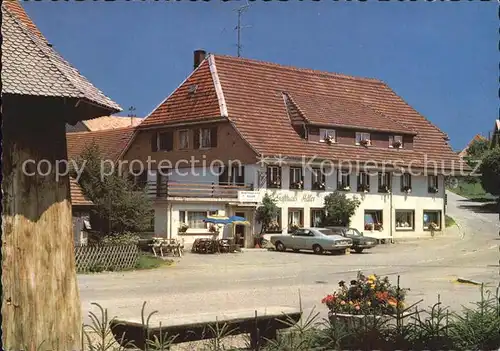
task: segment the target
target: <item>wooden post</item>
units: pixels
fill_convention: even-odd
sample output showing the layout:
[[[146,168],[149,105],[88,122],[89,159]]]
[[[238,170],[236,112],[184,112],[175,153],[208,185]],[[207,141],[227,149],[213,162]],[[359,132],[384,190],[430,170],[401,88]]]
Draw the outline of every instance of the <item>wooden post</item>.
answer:
[[[53,169],[57,161],[66,159],[66,141],[64,115],[61,110],[51,109],[48,105],[39,103],[42,98],[14,97],[9,101],[4,97],[3,114],[3,152],[2,169],[3,173],[2,254],[2,338],[3,350],[80,350],[82,321],[80,300],[76,275],[70,197],[68,176],[56,181],[54,171],[44,176],[37,173],[36,165],[28,164],[26,171],[35,174],[30,177],[23,172],[23,163],[27,160],[39,161],[46,160],[45,168],[50,164]]]

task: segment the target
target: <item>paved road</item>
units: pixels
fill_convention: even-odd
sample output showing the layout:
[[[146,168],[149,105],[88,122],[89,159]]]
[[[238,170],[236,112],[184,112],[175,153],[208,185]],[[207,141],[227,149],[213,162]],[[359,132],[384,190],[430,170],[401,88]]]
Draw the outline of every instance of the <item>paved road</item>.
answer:
[[[79,276],[80,291],[84,316],[92,309],[90,302],[96,302],[109,309],[110,316],[139,319],[142,302],[147,301],[147,311],[156,310],[160,312],[152,322],[160,318],[165,322],[181,319],[183,315],[189,316],[226,310],[250,310],[257,307],[274,306],[298,307],[299,290],[305,312],[316,306],[317,311],[326,317],[326,310],[320,303],[321,298],[336,289],[339,280],[349,280],[355,278],[357,271],[387,275],[395,282],[397,275],[401,275],[401,286],[411,288],[408,296],[409,302],[423,299],[426,306],[435,302],[439,293],[444,303],[455,309],[479,298],[479,287],[454,283],[453,279],[459,276],[482,281],[494,287],[499,283],[498,214],[480,213],[482,204],[470,203],[453,194],[449,194],[448,214],[455,218],[466,235],[462,239],[458,230],[453,230],[444,235],[432,239],[379,246],[369,252],[344,256],[330,255],[320,256],[302,253],[281,253],[256,250],[235,254],[213,255],[198,255],[188,254],[173,266],[156,270]]]

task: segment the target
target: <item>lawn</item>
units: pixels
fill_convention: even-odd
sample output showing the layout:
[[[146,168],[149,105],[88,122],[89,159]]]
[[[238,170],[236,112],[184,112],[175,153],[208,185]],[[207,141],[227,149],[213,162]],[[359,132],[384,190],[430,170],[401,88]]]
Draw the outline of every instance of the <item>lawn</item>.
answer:
[[[496,199],[496,197],[486,192],[481,185],[480,182],[473,183],[469,183],[463,180],[458,180],[458,185],[459,186],[447,189],[459,195],[477,202],[488,202]]]
[[[445,217],[445,225],[447,228],[452,226],[456,225],[456,224],[455,220],[451,217],[447,215]]]
[[[137,262],[135,269],[140,270],[151,269],[158,268],[164,266],[168,266],[172,265],[174,261],[170,259],[165,259],[165,260],[155,256],[147,254],[143,254],[141,253]]]

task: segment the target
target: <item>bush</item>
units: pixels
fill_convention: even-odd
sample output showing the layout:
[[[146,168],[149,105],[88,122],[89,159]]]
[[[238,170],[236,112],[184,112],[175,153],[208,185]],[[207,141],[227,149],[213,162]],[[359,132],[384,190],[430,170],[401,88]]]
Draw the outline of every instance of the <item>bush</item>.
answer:
[[[103,236],[99,243],[102,245],[136,245],[138,244],[140,240],[140,236],[136,234],[127,232],[125,233],[115,233],[108,235]]]
[[[359,199],[355,197],[352,199],[348,199],[346,195],[338,192],[334,192],[334,193],[327,195],[324,200],[324,216],[322,222],[322,226],[347,226],[350,224],[350,220],[361,203]]]

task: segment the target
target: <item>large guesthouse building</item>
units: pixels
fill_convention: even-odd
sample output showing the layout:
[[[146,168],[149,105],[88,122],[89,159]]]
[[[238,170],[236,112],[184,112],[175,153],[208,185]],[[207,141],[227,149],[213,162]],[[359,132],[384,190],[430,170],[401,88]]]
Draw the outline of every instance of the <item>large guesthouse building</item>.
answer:
[[[447,135],[411,107],[382,81],[290,67],[248,59],[208,54],[198,49],[194,56],[194,70],[180,86],[169,96],[138,126],[133,140],[123,155],[140,182],[148,184],[149,192],[154,198],[156,236],[183,237],[186,244],[210,233],[202,218],[213,214],[243,216],[251,222],[251,226],[238,228],[244,246],[253,247],[252,235],[261,231],[255,219],[255,212],[266,192],[276,198],[280,212],[270,231],[287,233],[293,226],[313,226],[318,225],[326,195],[338,190],[362,201],[351,221],[351,226],[380,239],[428,235],[429,226],[434,223],[439,231],[444,227],[445,196],[444,176],[464,170],[461,160],[448,143]],[[180,228],[183,223],[188,225],[187,231]]]

